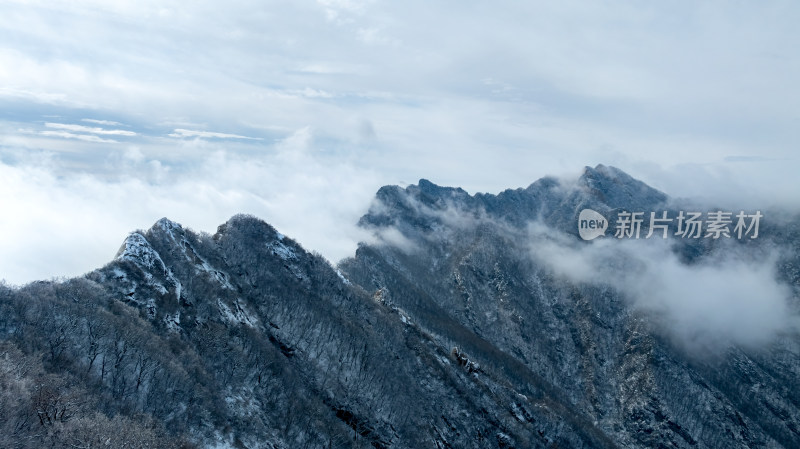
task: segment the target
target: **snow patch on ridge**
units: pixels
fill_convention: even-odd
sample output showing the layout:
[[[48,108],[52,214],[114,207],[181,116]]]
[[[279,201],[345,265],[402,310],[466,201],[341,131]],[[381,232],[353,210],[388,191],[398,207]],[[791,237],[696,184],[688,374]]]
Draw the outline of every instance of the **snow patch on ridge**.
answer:
[[[156,227],[162,230],[167,234],[175,241],[175,237],[173,231],[176,230],[181,230],[183,229],[180,224],[170,220],[165,217],[159,220],[155,223],[153,227]]]
[[[335,271],[338,276],[343,282],[346,285],[351,285],[351,281],[348,280],[338,268]]]
[[[291,260],[297,260],[297,256],[294,250],[286,246],[280,239],[276,242],[269,243],[268,246],[272,251],[273,254],[277,256],[286,261]]]
[[[116,258],[118,260],[129,260],[136,264],[148,269],[156,268],[165,269],[165,265],[159,254],[155,251],[143,235],[137,231],[129,235],[126,239]]]

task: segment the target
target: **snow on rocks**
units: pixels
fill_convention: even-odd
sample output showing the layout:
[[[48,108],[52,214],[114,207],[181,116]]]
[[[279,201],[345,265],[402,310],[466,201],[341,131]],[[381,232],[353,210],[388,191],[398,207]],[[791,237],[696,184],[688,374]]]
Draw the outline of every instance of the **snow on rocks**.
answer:
[[[217,298],[217,305],[223,320],[235,324],[242,324],[253,328],[257,320],[244,306],[239,299],[235,300],[233,304],[233,309],[226,304],[221,299]]]
[[[338,276],[342,281],[345,285],[351,285],[351,282],[345,277],[341,271],[337,268],[335,271]]]
[[[272,242],[267,245],[272,251],[273,254],[277,256],[286,261],[293,260],[297,260],[297,256],[294,250],[290,248],[283,243],[282,239],[277,240],[279,241]]]
[[[165,265],[159,254],[155,251],[144,236],[138,232],[134,232],[127,237],[116,258],[118,260],[127,260],[135,263],[144,268],[151,269],[156,268],[161,270],[165,270]]]
[[[183,228],[180,224],[170,220],[165,217],[159,220],[154,224],[153,228],[157,228],[162,230],[174,240],[175,240],[174,230],[178,230],[182,231]]]
[[[167,328],[170,332],[180,333],[181,329],[180,324],[180,316],[181,314],[179,310],[174,314],[168,314],[164,316],[164,321]]]

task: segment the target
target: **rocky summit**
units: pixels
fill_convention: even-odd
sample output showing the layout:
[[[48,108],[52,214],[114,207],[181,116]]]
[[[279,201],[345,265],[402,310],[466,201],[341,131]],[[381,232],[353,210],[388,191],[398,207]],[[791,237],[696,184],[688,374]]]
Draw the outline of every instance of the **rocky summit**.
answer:
[[[358,224],[376,236],[336,266],[253,216],[234,216],[213,234],[197,233],[166,218],[126,238],[114,260],[79,278],[0,289],[0,447],[412,448],[800,448],[800,219],[765,212],[758,238],[676,238],[679,226],[672,221],[661,237],[646,239],[651,211],[676,216],[683,205],[616,168],[599,165],[572,180],[542,178],[526,188],[476,195],[423,180],[414,186],[384,186]],[[729,279],[732,286],[756,284],[754,303],[719,297],[679,288],[693,278],[700,285]],[[607,235],[589,243],[578,236],[578,215],[588,208],[609,219]],[[643,212],[642,239],[614,238],[624,212]],[[732,265],[738,259],[756,260],[755,265]]]

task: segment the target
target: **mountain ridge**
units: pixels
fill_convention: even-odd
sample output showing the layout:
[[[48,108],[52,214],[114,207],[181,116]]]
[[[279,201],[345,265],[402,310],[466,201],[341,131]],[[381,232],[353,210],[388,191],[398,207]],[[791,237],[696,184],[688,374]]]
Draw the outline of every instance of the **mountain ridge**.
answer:
[[[383,186],[376,195],[377,207],[373,206],[358,222],[361,227],[378,228],[392,224],[408,224],[427,229],[433,224],[423,220],[419,210],[409,206],[416,203],[432,211],[450,208],[474,214],[484,214],[491,218],[500,219],[518,227],[532,221],[541,221],[549,226],[574,231],[569,225],[576,222],[579,211],[588,207],[604,214],[623,210],[649,212],[660,206],[665,206],[669,196],[635,179],[616,167],[599,164],[595,167],[585,167],[580,177],[573,183],[564,183],[555,177],[545,177],[532,183],[527,188],[507,189],[497,194],[479,193],[472,195],[460,188],[439,186],[426,179],[421,179],[417,185],[409,185],[404,189],[398,186]],[[441,223],[434,219],[433,223]]]
[[[111,262],[85,276],[58,283],[35,283],[16,289],[0,286],[0,381],[18,393],[0,396],[0,447],[20,447],[69,444],[147,447],[157,440],[162,447],[235,447],[258,448],[329,447],[415,448],[420,447],[792,447],[800,445],[800,340],[795,332],[778,336],[769,347],[757,351],[731,346],[713,360],[688,355],[654,324],[652,314],[636,309],[614,285],[564,278],[545,261],[532,255],[543,241],[564,242],[563,250],[599,247],[576,237],[577,212],[585,206],[606,213],[642,207],[645,211],[666,207],[668,197],[615,167],[587,167],[574,183],[548,178],[492,195],[439,186],[423,178],[417,185],[382,187],[360,224],[378,235],[396,229],[409,244],[386,239],[360,245],[354,256],[334,266],[256,217],[238,214],[219,226],[214,234],[197,233],[166,218],[128,236]],[[782,242],[792,256],[778,261],[796,297],[800,287],[796,277],[800,238]],[[696,246],[698,259],[710,258],[707,246]],[[547,234],[532,232],[531,221],[545,227]],[[31,372],[14,371],[21,366],[39,366]],[[786,228],[780,236],[792,236],[795,228]],[[130,432],[114,432],[115,424]]]

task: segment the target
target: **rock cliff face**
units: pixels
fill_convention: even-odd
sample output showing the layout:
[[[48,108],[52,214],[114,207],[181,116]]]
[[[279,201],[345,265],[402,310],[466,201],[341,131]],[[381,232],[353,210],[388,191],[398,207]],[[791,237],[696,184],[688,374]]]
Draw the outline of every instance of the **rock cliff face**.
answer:
[[[199,234],[166,219],[128,236],[113,262],[79,279],[0,289],[0,380],[10,393],[0,399],[0,447],[22,447],[68,444],[87,448],[100,436],[113,447],[127,428],[126,440],[167,447],[185,445],[258,448],[337,447],[414,448],[642,447],[800,447],[800,339],[795,328],[784,329],[756,347],[729,343],[694,352],[676,340],[653,310],[642,310],[613,283],[565,276],[536,254],[536,241],[553,241],[573,249],[592,244],[577,238],[577,213],[588,207],[610,217],[620,211],[675,210],[667,196],[612,167],[597,166],[570,184],[546,177],[525,189],[474,195],[421,180],[418,185],[382,187],[360,225],[373,230],[379,238],[335,267],[257,218],[236,215],[212,235]],[[800,275],[800,233],[797,226],[763,224],[762,235],[772,237],[745,244],[762,253],[777,240],[783,250],[777,261],[779,282],[789,292],[787,313],[796,315]],[[721,244],[701,240],[689,243],[678,241],[669,248],[683,263],[697,264],[727,249]]]

